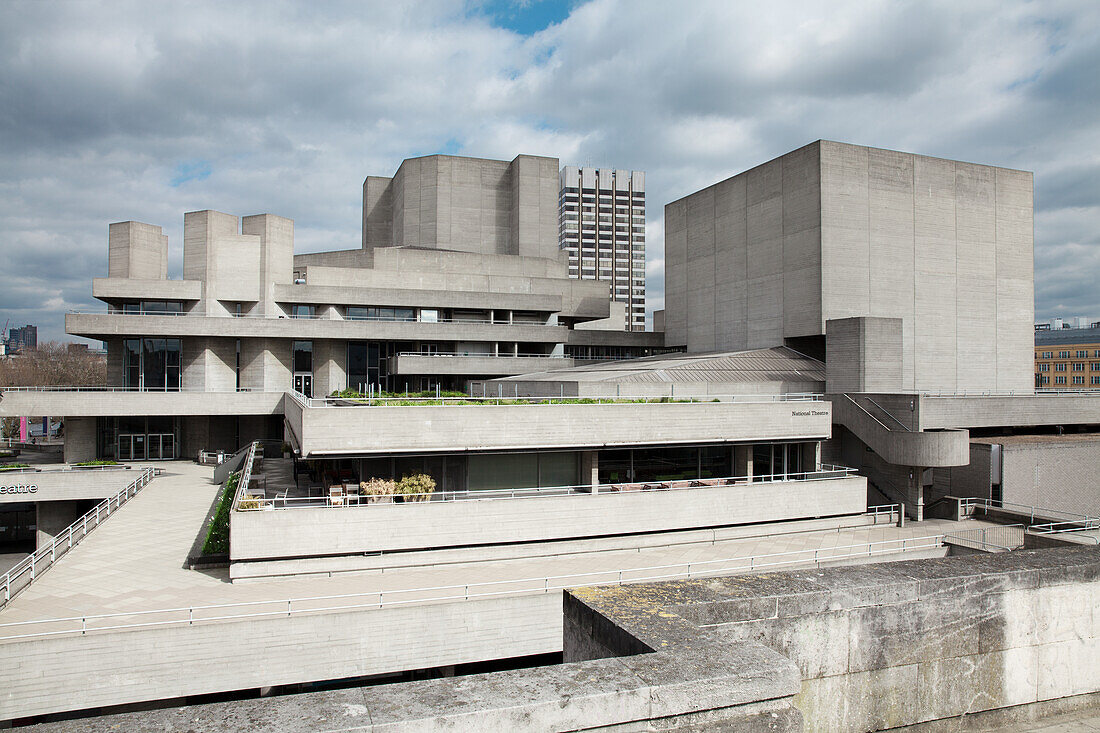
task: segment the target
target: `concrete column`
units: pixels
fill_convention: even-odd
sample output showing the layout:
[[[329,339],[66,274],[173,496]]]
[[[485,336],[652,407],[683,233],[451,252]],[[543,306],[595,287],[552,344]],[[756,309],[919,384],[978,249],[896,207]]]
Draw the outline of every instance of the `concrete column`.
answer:
[[[814,442],[808,443],[802,445],[802,458],[803,470],[807,472],[814,472],[820,470],[821,464],[821,442]]]
[[[96,417],[66,417],[64,421],[64,442],[63,455],[66,463],[72,463],[96,459]]]
[[[599,470],[598,451],[582,451],[580,455],[581,459],[581,483],[591,485],[593,494],[598,493],[597,487],[599,483]]]
[[[746,477],[751,481],[753,474],[753,445],[738,445],[733,448],[733,475],[739,477]]]
[[[82,508],[85,502],[75,501],[42,501],[36,503],[36,548],[42,547],[52,541],[56,536],[79,518],[83,513]]]

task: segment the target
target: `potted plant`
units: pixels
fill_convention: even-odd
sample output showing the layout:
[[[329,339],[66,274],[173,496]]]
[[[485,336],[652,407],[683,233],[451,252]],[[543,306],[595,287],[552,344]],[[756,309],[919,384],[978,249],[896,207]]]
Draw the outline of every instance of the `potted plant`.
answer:
[[[393,503],[396,492],[396,484],[392,479],[372,478],[367,481],[360,482],[360,496],[365,498],[366,503]]]
[[[405,503],[430,501],[431,495],[435,490],[436,482],[431,476],[424,474],[416,474],[409,476],[405,476],[396,484],[396,492]]]

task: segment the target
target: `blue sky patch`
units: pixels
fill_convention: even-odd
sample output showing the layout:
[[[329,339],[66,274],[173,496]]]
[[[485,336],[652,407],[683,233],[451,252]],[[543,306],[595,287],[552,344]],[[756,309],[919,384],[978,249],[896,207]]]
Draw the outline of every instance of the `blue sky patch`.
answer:
[[[212,174],[212,168],[210,162],[206,160],[194,160],[190,161],[182,161],[177,164],[174,170],[174,174],[170,182],[171,187],[178,187],[183,184],[190,181],[201,181],[206,179]]]
[[[496,26],[510,30],[521,35],[531,35],[565,19],[576,4],[575,0],[488,0],[478,9]]]

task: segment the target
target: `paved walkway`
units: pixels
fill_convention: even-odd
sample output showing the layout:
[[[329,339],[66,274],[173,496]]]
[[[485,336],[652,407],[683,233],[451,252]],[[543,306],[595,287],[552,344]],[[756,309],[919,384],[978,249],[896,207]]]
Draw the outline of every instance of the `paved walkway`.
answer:
[[[0,636],[31,631],[23,627],[19,632],[1,625],[43,619],[251,602],[269,602],[273,604],[243,609],[208,611],[205,615],[232,614],[284,608],[286,599],[385,591],[387,601],[429,599],[464,590],[398,594],[400,590],[483,583],[494,583],[480,592],[529,589],[532,585],[514,581],[578,573],[602,572],[559,583],[563,585],[613,580],[621,569],[625,578],[654,576],[655,572],[630,569],[804,550],[824,550],[853,544],[932,535],[956,529],[989,525],[974,519],[959,523],[940,520],[912,523],[901,529],[891,525],[842,530],[829,530],[725,541],[714,544],[684,545],[539,558],[404,568],[324,577],[309,577],[230,584],[227,570],[191,571],[184,566],[221,487],[211,484],[212,469],[183,462],[163,463],[166,471],[0,612]],[[334,601],[297,603],[296,608],[333,606]],[[128,617],[107,623],[129,623],[149,617]],[[56,627],[40,626],[34,632]]]

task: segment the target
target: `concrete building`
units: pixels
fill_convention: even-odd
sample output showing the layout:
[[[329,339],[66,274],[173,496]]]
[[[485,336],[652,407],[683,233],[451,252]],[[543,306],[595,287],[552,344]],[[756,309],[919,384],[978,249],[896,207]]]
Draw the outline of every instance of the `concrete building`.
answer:
[[[1038,329],[1034,331],[1034,372],[1036,389],[1073,390],[1100,389],[1100,323],[1092,323],[1082,327]]]
[[[851,318],[899,318],[902,331],[873,337],[901,368],[894,389],[953,392],[980,389],[1030,391],[1033,305],[1032,248],[1032,173],[826,141],[818,141],[666,205],[666,304],[664,319],[668,345],[684,345],[689,352],[742,350],[786,345],[822,357],[827,321]]]
[[[21,327],[10,328],[7,341],[7,352],[17,354],[37,350],[37,327],[33,325],[25,325]]]
[[[569,276],[575,278],[610,282],[612,300],[625,305],[625,330],[645,331],[645,176],[644,172],[567,166],[560,170],[559,217],[559,247],[568,254]]]
[[[565,254],[557,249],[557,160],[522,155],[510,162],[439,156],[405,160],[392,178],[366,178],[361,248],[295,256],[292,221],[275,215],[237,216],[209,210],[185,214],[182,280],[167,280],[168,243],[159,226],[134,222],[111,224],[107,277],[93,280],[93,295],[107,305],[106,313],[70,313],[65,322],[69,333],[105,341],[108,351],[108,385],[130,392],[121,399],[93,394],[67,397],[55,414],[68,416],[68,458],[156,459],[195,455],[202,449],[234,450],[254,438],[282,438],[282,393],[293,389],[308,398],[349,390],[361,392],[465,389],[467,380],[520,373],[550,365],[573,366],[575,354],[582,359],[647,355],[663,346],[660,334],[623,332],[611,307],[607,283],[568,278]]]

